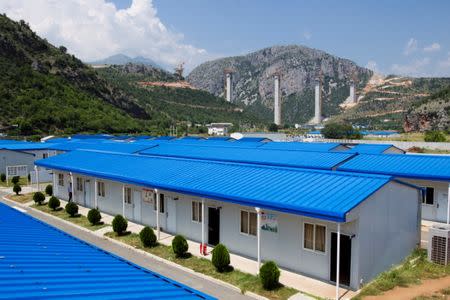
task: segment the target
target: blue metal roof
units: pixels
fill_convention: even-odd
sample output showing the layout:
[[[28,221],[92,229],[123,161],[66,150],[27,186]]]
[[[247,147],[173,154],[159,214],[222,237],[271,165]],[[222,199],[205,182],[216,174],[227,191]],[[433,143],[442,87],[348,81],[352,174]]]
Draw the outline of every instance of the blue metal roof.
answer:
[[[114,137],[113,135],[107,134],[76,134],[72,136],[72,138],[77,139],[110,139]]]
[[[330,143],[310,142],[273,142],[267,143],[262,145],[261,148],[266,149],[288,150],[295,151],[320,151],[324,152],[333,150],[337,147],[342,145],[338,143]]]
[[[107,142],[99,143],[70,142],[60,143],[47,147],[54,150],[67,151],[81,150],[102,151],[107,152],[130,153],[135,153],[147,149],[156,145],[152,143],[128,142]]]
[[[111,254],[78,239],[12,208],[0,203],[0,299],[212,299],[211,297]]]
[[[262,137],[243,137],[241,138],[236,140],[235,142],[253,142],[257,143],[264,142],[270,142],[271,140],[270,138]]]
[[[356,145],[352,148],[344,152],[349,153],[372,154],[383,154],[384,152],[392,147],[397,148],[391,144],[359,144],[357,145]]]
[[[155,140],[172,140],[177,138],[174,136],[159,136],[154,139]]]
[[[16,143],[0,144],[0,149],[3,149],[16,151],[35,150],[43,150],[50,149],[54,144],[50,143],[32,142],[18,142]]]
[[[248,164],[174,158],[81,151],[71,152],[36,161],[36,165],[48,168],[72,172],[121,182],[187,194],[250,206],[254,206],[334,221],[345,221],[345,214],[390,181],[391,177],[305,169],[276,167]]]
[[[421,179],[432,180],[439,180],[450,181],[450,156],[413,155],[397,154],[382,154],[378,155],[360,154],[339,167],[338,170],[342,171],[359,172],[375,174],[383,174],[397,177]]]
[[[145,150],[139,153],[142,154],[160,156],[187,158],[222,161],[236,162],[268,165],[322,169],[331,169],[337,165],[351,158],[355,154],[344,153],[322,152],[306,152],[294,151],[272,150],[266,150],[258,148],[207,147],[200,147],[188,145],[181,145],[179,144],[173,145],[165,143]]]

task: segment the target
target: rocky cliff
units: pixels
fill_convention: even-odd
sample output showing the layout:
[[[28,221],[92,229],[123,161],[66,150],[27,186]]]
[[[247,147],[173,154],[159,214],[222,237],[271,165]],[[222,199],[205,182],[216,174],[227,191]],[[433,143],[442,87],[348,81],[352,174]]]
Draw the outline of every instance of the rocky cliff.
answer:
[[[354,62],[334,56],[322,51],[302,46],[276,46],[264,49],[242,56],[224,58],[204,63],[193,70],[187,77],[188,82],[197,87],[218,96],[224,96],[225,82],[224,68],[233,69],[233,83],[232,96],[233,102],[247,106],[268,121],[272,119],[274,86],[273,75],[277,72],[281,74],[282,118],[284,123],[295,123],[306,122],[313,117],[314,103],[314,82],[321,69],[323,76],[323,116],[329,116],[340,112],[339,106],[349,95],[349,84],[353,77],[358,78],[358,86],[363,87],[372,75],[370,70],[357,66]]]

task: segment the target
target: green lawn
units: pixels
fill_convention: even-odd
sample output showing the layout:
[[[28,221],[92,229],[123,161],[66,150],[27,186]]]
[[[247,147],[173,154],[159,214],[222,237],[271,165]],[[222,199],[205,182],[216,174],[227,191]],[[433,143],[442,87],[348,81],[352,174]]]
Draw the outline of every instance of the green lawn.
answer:
[[[264,290],[258,277],[253,275],[236,270],[222,273],[217,272],[211,262],[207,259],[194,256],[190,256],[189,258],[177,258],[174,254],[171,247],[159,244],[158,246],[151,248],[144,248],[141,243],[138,234],[131,234],[123,236],[117,236],[114,232],[110,232],[105,235],[137,248],[141,249],[160,257],[191,269],[195,271],[229,283],[240,288],[242,292],[249,291],[271,299],[287,299],[298,292],[297,290],[283,286],[273,291],[268,291]]]
[[[27,193],[25,194],[18,194],[20,195],[12,194],[7,196],[7,198],[19,203],[25,203],[29,202],[33,200],[32,198],[33,198],[34,193]]]
[[[48,207],[47,203],[46,203],[42,205],[33,204],[31,207],[35,208],[41,211],[71,222],[77,225],[84,227],[93,231],[100,229],[108,225],[105,224],[93,225],[90,224],[90,223],[87,218],[87,217],[80,215],[75,217],[71,217],[66,213],[64,209],[62,209],[54,211]]]
[[[425,249],[417,249],[399,266],[395,267],[388,271],[381,274],[374,280],[363,288],[359,294],[352,299],[362,299],[366,296],[373,295],[379,295],[386,291],[390,290],[397,286],[405,287],[411,285],[421,283],[421,279],[434,279],[450,275],[450,265],[444,266],[432,263],[427,260],[427,254]]]

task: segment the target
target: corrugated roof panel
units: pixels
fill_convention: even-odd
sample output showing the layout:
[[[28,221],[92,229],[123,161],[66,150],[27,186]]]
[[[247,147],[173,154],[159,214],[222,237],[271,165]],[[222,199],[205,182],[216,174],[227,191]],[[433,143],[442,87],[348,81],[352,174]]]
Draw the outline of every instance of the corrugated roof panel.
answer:
[[[74,151],[34,162],[39,166],[89,175],[122,182],[199,196],[251,206],[258,206],[270,209],[335,221],[345,221],[345,214],[354,207],[363,201],[389,181],[390,177],[373,175],[351,174],[339,172],[312,170],[223,162],[174,158],[81,151]]]
[[[79,240],[69,235],[12,208],[0,203],[0,267],[0,299],[153,299],[157,298],[166,299],[213,299],[211,297],[181,284],[150,271]]]
[[[0,144],[0,149],[13,150],[17,151],[34,150],[40,150],[51,149],[51,147],[55,144],[51,143],[31,142],[18,142],[16,143]]]
[[[396,147],[391,144],[359,144],[344,152],[349,153],[372,154],[383,154],[384,152],[392,147]]]
[[[360,154],[339,167],[338,170],[343,171],[358,172],[388,175],[398,177],[424,179],[450,181],[450,156],[413,155],[397,154],[384,154],[378,155]]]
[[[140,154],[175,157],[236,162],[269,165],[307,168],[326,169],[331,169],[337,165],[351,158],[355,154],[326,152],[306,152],[294,151],[272,150],[265,150],[258,148],[214,147],[196,147],[196,146],[160,144],[159,146],[144,150]]]
[[[302,142],[270,142],[272,143],[267,143],[261,146],[261,148],[266,149],[284,150],[299,151],[317,151],[322,152],[331,151],[342,144],[336,143]]]
[[[238,143],[245,142],[250,142],[259,143],[265,142],[269,142],[273,141],[269,138],[263,137],[243,137],[241,138],[236,140],[236,142],[240,142]]]
[[[70,142],[55,144],[47,148],[56,150],[65,151],[83,150],[100,151],[110,152],[127,153],[135,153],[149,148],[157,144],[153,143],[129,142],[118,142],[111,141],[107,142],[92,143],[76,142]]]

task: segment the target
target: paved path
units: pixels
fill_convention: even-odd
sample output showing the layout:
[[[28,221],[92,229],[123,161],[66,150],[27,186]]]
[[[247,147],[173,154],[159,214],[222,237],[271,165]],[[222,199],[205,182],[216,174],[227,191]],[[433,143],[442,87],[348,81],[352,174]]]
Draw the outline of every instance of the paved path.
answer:
[[[251,299],[238,291],[205,279],[185,271],[169,265],[128,248],[117,243],[113,243],[106,239],[88,232],[82,230],[72,225],[67,224],[61,220],[52,217],[44,213],[22,206],[21,208],[27,213],[32,216],[61,230],[80,239],[92,244],[104,250],[112,253],[143,267],[151,270],[193,288],[220,299]],[[11,206],[20,206],[12,202],[1,199],[7,194],[0,192],[0,201]]]

